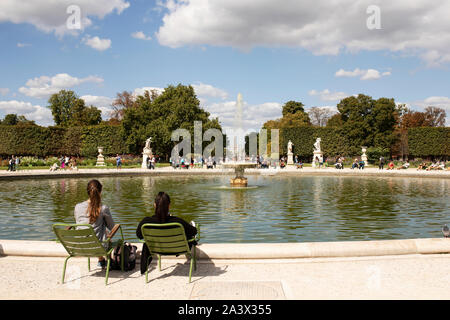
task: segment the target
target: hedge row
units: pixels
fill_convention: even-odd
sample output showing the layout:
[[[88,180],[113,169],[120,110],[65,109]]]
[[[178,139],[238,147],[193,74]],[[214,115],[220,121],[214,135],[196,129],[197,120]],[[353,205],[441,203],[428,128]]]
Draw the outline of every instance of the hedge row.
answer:
[[[416,128],[410,128],[408,131],[408,142],[409,154],[413,156],[420,157],[429,157],[450,156],[450,127],[420,127]]]
[[[67,155],[89,157],[96,157],[98,145],[104,148],[104,155],[111,155],[129,153],[122,127],[118,125],[104,125],[81,127],[72,127],[68,128],[56,127],[26,126],[10,126],[0,125],[0,156],[9,156],[13,154],[21,156],[35,156],[44,157],[54,155]],[[341,156],[353,156],[361,153],[361,146],[354,145],[348,138],[342,128],[330,127],[309,127],[288,128],[280,130],[280,154],[287,154],[287,142],[291,140],[294,145],[293,153],[303,158],[310,158],[313,154],[313,145],[319,136],[321,140],[321,148],[325,157]],[[433,157],[450,156],[450,127],[421,127],[408,129],[408,143],[410,156],[421,157]]]
[[[63,155],[92,157],[97,155],[98,146],[102,146],[104,150],[104,155],[122,154],[128,152],[121,126],[104,125],[83,127],[72,127],[68,128],[56,127],[26,126],[8,126],[0,125],[0,156],[18,155],[21,156],[35,156],[44,157],[54,155]]]
[[[321,139],[321,148],[325,157],[344,156],[353,156],[361,154],[361,146],[356,145],[345,135],[345,131],[341,128],[331,127],[299,127],[297,128],[287,128],[280,130],[280,154],[286,154],[288,141],[291,140],[294,145],[293,149],[293,153],[303,158],[311,158],[313,155],[313,145],[319,136]],[[418,128],[412,128],[408,130],[408,143],[410,156],[421,157],[446,157],[450,156],[450,127],[420,127]],[[365,146],[369,148],[375,146]],[[382,149],[380,148],[370,148],[373,149]]]

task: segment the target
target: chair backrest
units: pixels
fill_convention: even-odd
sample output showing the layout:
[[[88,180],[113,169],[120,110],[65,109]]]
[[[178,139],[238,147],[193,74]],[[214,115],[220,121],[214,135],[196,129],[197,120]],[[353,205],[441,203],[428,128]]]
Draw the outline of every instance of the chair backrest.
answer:
[[[150,252],[155,254],[166,255],[190,254],[190,251],[183,226],[179,223],[171,223],[157,224],[149,223],[143,224],[141,228],[143,238]]]
[[[57,223],[52,226],[54,232],[61,243],[71,256],[95,257],[104,256],[107,252],[97,237],[91,225],[87,224],[67,224]]]

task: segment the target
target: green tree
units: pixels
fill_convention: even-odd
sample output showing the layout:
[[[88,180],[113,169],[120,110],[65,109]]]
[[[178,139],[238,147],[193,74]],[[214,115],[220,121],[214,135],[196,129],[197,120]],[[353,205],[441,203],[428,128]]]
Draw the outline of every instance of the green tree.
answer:
[[[17,114],[7,114],[2,122],[3,125],[17,125],[18,121],[18,119]]]
[[[185,86],[180,84],[176,86],[171,85],[166,88],[162,94],[156,96],[147,91],[143,95],[136,98],[134,107],[124,109],[122,124],[129,148],[130,152],[138,153],[142,152],[145,142],[148,137],[152,137],[152,149],[155,154],[164,155],[168,158],[174,145],[178,143],[171,141],[171,135],[173,131],[180,128],[190,130],[193,144],[194,121],[201,121],[204,131],[210,128],[216,128],[222,130],[218,119],[209,119],[210,114],[201,108],[192,86]]]
[[[27,125],[36,125],[34,121],[26,119],[26,117],[22,115],[12,114],[7,114],[2,122],[1,120],[0,123],[0,124],[5,125],[18,125],[22,126]]]
[[[55,124],[59,126],[69,127],[70,126],[95,125],[101,123],[101,112],[95,106],[86,107],[84,100],[80,98],[71,90],[61,90],[61,91],[52,95],[48,100],[49,106],[48,106],[51,110]]]
[[[359,94],[357,97],[353,96],[343,99],[337,106],[342,122],[342,128],[349,139],[352,143],[353,147],[358,148],[361,146],[389,148],[395,139],[394,130],[398,120],[396,105],[394,99],[382,98],[375,100],[370,96]]]
[[[304,104],[300,102],[292,101],[292,100],[285,103],[282,109],[282,113],[283,117],[289,114],[297,114],[295,113],[300,112],[304,113],[305,112],[304,108]]]

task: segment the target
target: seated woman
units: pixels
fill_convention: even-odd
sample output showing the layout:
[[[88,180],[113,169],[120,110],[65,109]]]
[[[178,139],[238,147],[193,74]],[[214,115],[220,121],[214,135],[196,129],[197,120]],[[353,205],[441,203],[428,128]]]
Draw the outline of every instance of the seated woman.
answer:
[[[107,237],[107,228],[110,232],[114,228],[115,224],[109,209],[106,205],[102,205],[101,200],[102,185],[98,180],[92,179],[87,186],[87,191],[89,199],[76,205],[74,212],[75,219],[77,224],[90,224],[93,228],[95,233],[100,241],[105,241]],[[106,267],[106,261],[104,257],[98,257],[98,266]]]
[[[388,166],[387,170],[393,170],[395,165],[394,164],[393,160],[392,162],[391,160]]]
[[[164,192],[159,192],[154,201],[155,215],[150,217],[148,216],[142,219],[138,226],[136,230],[136,234],[139,239],[143,239],[141,228],[143,224],[148,223],[167,223],[178,222],[183,226],[187,240],[194,238],[197,233],[197,229],[192,225],[180,218],[173,216],[169,213],[170,203],[170,199],[169,195]],[[145,273],[148,266],[147,262],[150,263],[151,261],[151,254],[147,246],[143,245],[142,251],[141,262],[141,274]],[[190,241],[189,246],[191,247],[192,243]]]
[[[296,165],[297,170],[298,168],[302,169],[303,168],[303,164],[301,160],[299,160]]]
[[[355,159],[352,165],[351,169],[353,169],[358,168],[358,159]]]

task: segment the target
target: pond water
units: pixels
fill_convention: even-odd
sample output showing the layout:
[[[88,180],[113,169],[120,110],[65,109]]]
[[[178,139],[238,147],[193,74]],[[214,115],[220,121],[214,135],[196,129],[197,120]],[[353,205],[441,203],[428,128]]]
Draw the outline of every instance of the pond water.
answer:
[[[150,177],[107,177],[99,179],[103,185],[102,202],[110,207],[116,223],[122,224],[125,237],[128,241],[136,242],[135,228],[144,215],[153,215],[153,200],[158,191],[166,191],[171,197],[171,213],[188,221],[193,220],[201,225],[201,243],[303,242],[396,239],[442,237],[441,228],[444,223],[450,224],[450,179],[403,178],[399,177],[278,176],[255,176],[248,176],[249,185],[256,187],[246,190],[231,190],[219,187],[228,185],[229,176]],[[74,223],[73,211],[75,204],[87,200],[86,189],[88,178],[57,178],[49,179],[0,181],[0,239],[55,240],[51,225],[57,222]]]

